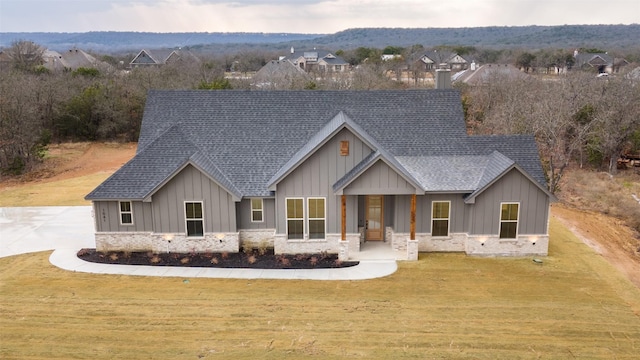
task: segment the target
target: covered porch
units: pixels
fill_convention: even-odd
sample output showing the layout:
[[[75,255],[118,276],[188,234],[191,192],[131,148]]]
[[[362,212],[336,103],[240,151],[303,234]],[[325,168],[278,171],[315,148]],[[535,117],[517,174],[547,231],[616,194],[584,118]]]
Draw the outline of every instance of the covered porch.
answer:
[[[378,259],[409,260],[418,260],[418,242],[416,238],[416,193],[409,195],[410,202],[404,201],[408,196],[399,197],[395,195],[344,195],[340,195],[340,221],[341,227],[339,257],[343,260],[374,260]],[[349,220],[346,214],[353,214],[353,211],[348,211],[348,204],[357,204],[357,221],[359,237],[357,244],[353,244],[354,240],[347,231]],[[398,221],[408,222],[409,233],[398,237],[394,232],[394,227]],[[397,215],[396,206],[409,206],[409,219],[399,219]],[[349,201],[349,197],[355,197],[357,201]]]

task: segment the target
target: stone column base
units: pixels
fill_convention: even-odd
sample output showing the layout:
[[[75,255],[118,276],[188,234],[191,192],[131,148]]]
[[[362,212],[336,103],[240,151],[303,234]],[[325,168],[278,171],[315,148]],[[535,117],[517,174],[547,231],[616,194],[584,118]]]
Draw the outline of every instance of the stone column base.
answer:
[[[417,261],[418,259],[418,249],[419,241],[417,240],[407,240],[407,260],[410,261]]]
[[[349,241],[347,240],[340,240],[339,242],[339,246],[338,259],[341,261],[348,261],[349,259]]]

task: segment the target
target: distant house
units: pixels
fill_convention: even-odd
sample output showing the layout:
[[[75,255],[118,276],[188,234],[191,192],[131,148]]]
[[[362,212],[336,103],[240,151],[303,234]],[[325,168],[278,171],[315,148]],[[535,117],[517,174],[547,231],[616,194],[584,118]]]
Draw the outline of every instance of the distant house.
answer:
[[[176,63],[180,61],[199,61],[199,59],[188,50],[174,49],[161,49],[151,50],[143,49],[136,55],[130,63],[130,68],[153,66],[159,66],[167,64]]]
[[[93,56],[78,48],[73,48],[66,51],[59,52],[47,49],[43,53],[43,66],[51,71],[74,70],[84,67],[85,68],[95,68],[102,71],[107,71],[112,69],[111,65],[103,61],[97,59]]]
[[[260,89],[291,89],[302,88],[308,81],[312,80],[312,77],[302,69],[291,62],[286,60],[272,60],[266,64],[253,76],[252,83],[253,86]]]
[[[504,79],[508,79],[513,80],[529,78],[531,76],[523,72],[516,67],[510,64],[486,64],[478,67],[474,62],[468,69],[458,72],[452,76],[452,83],[463,83],[471,85],[486,85],[493,81],[498,81]]]
[[[459,71],[467,69],[470,63],[467,59],[453,52],[434,50],[433,51],[429,51],[422,55],[418,61],[422,69],[426,71],[432,71],[440,68],[449,69],[453,71]]]
[[[319,71],[342,72],[349,70],[349,63],[340,57],[330,52],[322,50],[302,51],[296,51],[291,47],[291,53],[279,59],[282,60],[288,61],[299,67],[307,72]]]
[[[407,259],[416,260],[419,252],[447,251],[478,255],[547,255],[550,194],[547,189],[535,139],[531,136],[469,136],[466,132],[459,91],[438,89],[399,91],[217,91],[177,90],[148,92],[136,156],[85,197],[93,202],[97,250],[139,250],[161,252],[237,252],[243,246],[272,246],[276,253],[338,253],[341,259],[357,258],[359,252],[373,242],[386,244],[389,251],[402,251]]]
[[[595,68],[599,74],[604,73],[610,74],[619,72],[620,68],[628,64],[629,62],[622,58],[615,58],[607,53],[580,53],[577,49],[574,53],[575,64],[574,65],[575,68]]]

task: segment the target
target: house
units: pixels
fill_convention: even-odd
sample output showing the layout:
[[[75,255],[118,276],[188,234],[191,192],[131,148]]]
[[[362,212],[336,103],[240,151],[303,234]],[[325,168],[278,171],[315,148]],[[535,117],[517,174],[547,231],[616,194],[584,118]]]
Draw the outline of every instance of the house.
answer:
[[[278,90],[279,89],[302,89],[308,82],[312,80],[312,77],[301,68],[286,60],[272,60],[263,66],[252,78],[252,85],[257,88],[262,89]]]
[[[148,93],[136,156],[85,197],[93,203],[98,251],[117,250],[167,252],[237,252],[243,246],[271,245],[277,253],[338,253],[341,259],[357,258],[359,252],[373,242],[381,242],[415,260],[420,252],[449,251],[477,255],[547,255],[550,198],[533,136],[467,136],[460,96],[457,90],[334,91],[251,91],[153,90]]]
[[[622,58],[615,58],[607,53],[581,53],[575,49],[574,54],[575,64],[573,65],[577,68],[595,68],[599,74],[605,73],[610,74],[619,72],[620,68],[628,64],[628,61]]]
[[[418,61],[419,67],[426,71],[430,71],[441,68],[449,69],[453,71],[459,71],[467,69],[470,62],[462,56],[461,56],[456,53],[444,50],[432,50],[434,51],[429,51],[422,55]]]
[[[174,49],[161,49],[151,50],[143,49],[136,55],[130,63],[130,68],[152,66],[157,66],[174,63],[187,59],[194,61],[199,61],[199,59],[188,50]]]
[[[285,60],[290,62],[299,67],[307,72],[320,71],[345,72],[349,69],[349,63],[340,57],[330,52],[322,50],[302,51],[296,51],[292,46],[290,54],[279,59],[281,61]]]
[[[53,50],[47,49],[43,51],[43,66],[51,71],[75,70],[82,67],[87,68],[94,68],[103,71],[107,71],[112,70],[112,66],[106,62],[98,60],[93,56],[78,48],[73,48],[66,51],[58,52]]]
[[[486,85],[494,81],[499,81],[504,79],[513,80],[521,80],[532,77],[511,64],[486,64],[478,66],[474,63],[472,63],[469,69],[458,72],[452,76],[453,83],[463,83],[471,85]]]

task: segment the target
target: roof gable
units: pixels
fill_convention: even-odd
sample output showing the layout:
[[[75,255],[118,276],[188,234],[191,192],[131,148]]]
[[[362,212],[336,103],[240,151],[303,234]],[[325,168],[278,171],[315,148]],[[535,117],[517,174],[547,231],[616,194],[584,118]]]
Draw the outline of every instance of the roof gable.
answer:
[[[347,128],[370,148],[377,149],[379,146],[363,129],[352,121],[341,111],[319,131],[298,151],[292,156],[289,160],[269,181],[267,185],[270,191],[275,191],[275,186],[284,178],[319,149],[341,130]]]

